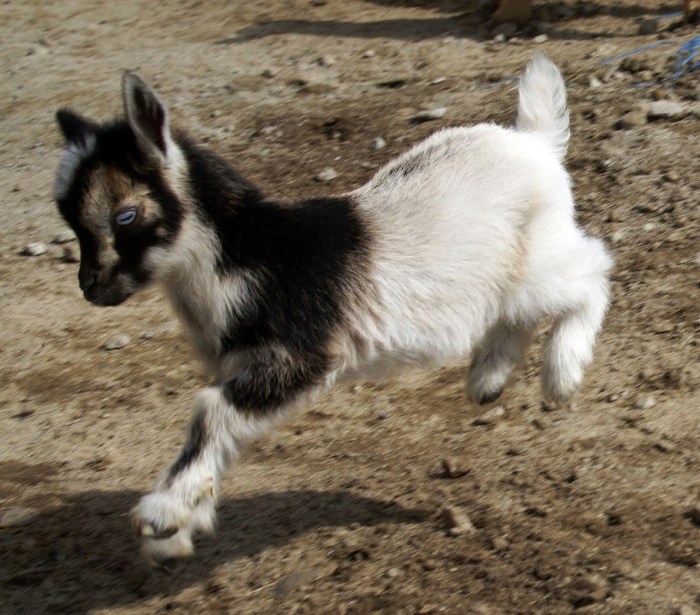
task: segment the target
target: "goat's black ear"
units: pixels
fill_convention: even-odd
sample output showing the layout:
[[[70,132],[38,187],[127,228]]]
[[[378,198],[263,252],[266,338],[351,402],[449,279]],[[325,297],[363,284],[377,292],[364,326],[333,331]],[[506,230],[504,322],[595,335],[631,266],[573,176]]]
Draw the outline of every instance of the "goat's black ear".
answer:
[[[167,163],[173,152],[173,146],[169,128],[169,122],[167,109],[158,95],[143,80],[137,73],[126,71],[123,76],[122,87],[124,110],[127,121],[137,139],[139,146],[148,157],[155,157],[162,162]]]
[[[67,142],[73,142],[84,141],[88,135],[96,133],[97,125],[93,122],[83,117],[68,109],[59,109],[56,114],[56,120],[64,137]]]

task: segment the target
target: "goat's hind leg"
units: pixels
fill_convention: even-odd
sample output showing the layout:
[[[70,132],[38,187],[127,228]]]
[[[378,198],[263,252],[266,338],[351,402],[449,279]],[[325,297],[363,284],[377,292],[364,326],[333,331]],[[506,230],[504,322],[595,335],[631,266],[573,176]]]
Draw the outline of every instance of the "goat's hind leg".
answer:
[[[566,284],[552,290],[564,299],[546,343],[542,371],[542,388],[546,398],[557,403],[567,402],[577,390],[583,378],[584,369],[592,360],[595,340],[603,322],[609,299],[608,272],[613,262],[598,239],[582,237],[577,250],[570,258],[569,272],[562,272],[560,279],[566,280]]]
[[[483,404],[493,401],[499,397],[504,389],[514,367],[522,362],[526,351],[531,341],[531,330],[527,327],[504,322],[499,322],[487,335],[474,354],[471,362],[467,379],[467,391],[469,398],[478,403]]]

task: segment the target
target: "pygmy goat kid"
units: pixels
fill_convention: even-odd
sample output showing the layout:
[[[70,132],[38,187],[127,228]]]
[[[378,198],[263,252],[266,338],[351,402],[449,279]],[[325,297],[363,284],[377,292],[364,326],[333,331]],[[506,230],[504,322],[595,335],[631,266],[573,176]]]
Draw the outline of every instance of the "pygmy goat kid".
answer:
[[[542,380],[544,394],[555,402],[569,399],[580,384],[607,307],[610,258],[599,240],[586,236],[576,225],[569,178],[562,164],[570,132],[565,87],[559,69],[543,56],[534,57],[520,82],[516,129],[489,124],[441,130],[385,166],[365,185],[344,195],[283,203],[271,200],[219,157],[170,127],[168,112],[158,95],[137,75],[128,71],[123,78],[124,120],[98,124],[64,109],[56,113],[66,144],[57,174],[54,194],[62,215],[78,236],[81,252],[79,283],[86,299],[97,306],[117,306],[153,281],[161,283],[214,381],[197,396],[186,443],[179,455],[132,512],[147,558],[155,565],[193,553],[192,534],[213,529],[217,491],[223,474],[244,442],[264,432],[305,399],[343,379],[380,377],[396,366],[440,363],[473,355],[466,385],[470,398],[480,403],[494,401],[501,393],[514,366],[522,360],[535,326],[546,315],[555,319],[544,353]]]

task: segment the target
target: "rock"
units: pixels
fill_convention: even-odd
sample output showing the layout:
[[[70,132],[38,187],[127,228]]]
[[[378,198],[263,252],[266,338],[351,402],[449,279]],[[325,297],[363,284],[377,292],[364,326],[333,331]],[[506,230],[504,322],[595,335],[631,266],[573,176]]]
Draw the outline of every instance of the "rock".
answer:
[[[663,177],[668,182],[676,182],[680,179],[680,175],[677,171],[673,170],[669,170],[671,171],[666,172]]]
[[[320,574],[318,570],[314,569],[307,569],[290,574],[279,580],[275,585],[273,591],[276,596],[280,598],[286,596],[295,590],[309,584],[319,578]]]
[[[647,116],[649,120],[666,119],[678,119],[684,116],[688,113],[688,109],[684,104],[669,100],[659,100],[649,103],[647,106]]]
[[[688,605],[683,605],[673,610],[673,615],[698,615],[698,610],[692,606]]]
[[[80,257],[76,252],[74,247],[70,245],[64,245],[61,257],[62,262],[69,263],[76,263],[80,262]]]
[[[322,182],[329,182],[333,180],[338,177],[339,173],[331,167],[327,167],[317,174],[316,180]]]
[[[642,110],[634,110],[626,113],[616,121],[614,127],[618,129],[629,130],[647,124],[647,113]]]
[[[318,59],[318,64],[321,66],[325,67],[329,67],[335,64],[335,59],[333,56],[329,55],[324,55]]]
[[[480,416],[475,419],[472,423],[474,425],[483,426],[492,424],[505,415],[505,408],[500,405],[489,410]]]
[[[39,515],[40,511],[34,508],[12,507],[6,510],[0,517],[0,528],[24,526],[30,523]]]
[[[62,244],[71,242],[76,241],[76,237],[73,231],[69,229],[67,229],[55,235],[51,242],[51,243],[56,244]]]
[[[438,107],[433,109],[425,110],[421,111],[414,115],[411,119],[414,123],[420,123],[439,119],[445,116],[448,110],[444,107]]]
[[[459,478],[468,474],[470,470],[466,467],[457,458],[451,457],[441,460],[441,465],[444,477],[452,479]]]
[[[595,89],[599,88],[603,86],[603,82],[595,76],[591,76],[589,80],[589,86],[590,88]]]
[[[516,24],[512,22],[504,22],[506,23],[501,23],[494,28],[493,27],[492,34],[495,36],[504,35],[502,36],[506,39],[513,37],[516,33],[518,28]]]
[[[26,256],[31,256],[33,257],[42,255],[47,252],[47,248],[46,244],[39,242],[32,242],[24,246],[20,252],[21,255]]]
[[[123,348],[130,342],[130,337],[126,335],[121,334],[114,337],[109,340],[103,345],[103,349],[110,351]]]
[[[451,535],[455,536],[476,531],[476,529],[466,513],[457,507],[453,506],[446,506],[440,510],[440,518],[444,528]]]
[[[639,24],[638,33],[641,35],[647,35],[657,33],[659,25],[657,20],[653,19],[645,19]]]
[[[268,79],[273,78],[278,75],[278,71],[276,68],[272,67],[267,67],[262,71],[261,76],[262,76]]]
[[[377,150],[383,149],[387,145],[385,140],[381,137],[377,137],[372,141],[371,145],[371,149],[376,151]]]
[[[501,33],[502,34],[497,34],[497,35],[493,37],[493,41],[499,43],[503,43],[507,40],[506,39],[505,35]]]
[[[652,332],[659,334],[667,333],[673,331],[675,327],[673,323],[669,321],[657,319],[652,324]]]
[[[374,57],[376,55],[374,50],[369,49],[369,50],[364,51],[362,55],[362,58],[367,59]]]
[[[532,39],[533,43],[540,44],[548,41],[548,35],[543,33],[536,36]]]
[[[669,453],[674,452],[677,448],[676,444],[666,438],[662,438],[656,442],[654,446],[658,450],[665,453]]]
[[[393,567],[386,571],[384,576],[388,578],[395,578],[399,576],[400,576],[401,572],[399,568]]]
[[[634,408],[640,410],[646,410],[651,408],[656,405],[656,401],[654,397],[649,395],[638,397],[635,401],[633,405]]]

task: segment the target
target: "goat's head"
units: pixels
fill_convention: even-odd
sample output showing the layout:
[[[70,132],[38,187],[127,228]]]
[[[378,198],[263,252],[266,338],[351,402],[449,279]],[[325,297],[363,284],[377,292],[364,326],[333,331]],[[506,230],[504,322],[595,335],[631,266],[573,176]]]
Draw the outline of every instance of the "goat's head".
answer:
[[[68,110],[59,110],[56,117],[66,143],[57,173],[54,194],[61,214],[77,235],[81,253],[79,283],[86,299],[97,305],[118,305],[162,274],[167,265],[168,248],[176,241],[181,228],[186,197],[186,168],[181,151],[171,136],[167,110],[157,94],[135,73],[126,72],[123,79],[123,99],[125,119],[102,124],[86,119]]]

